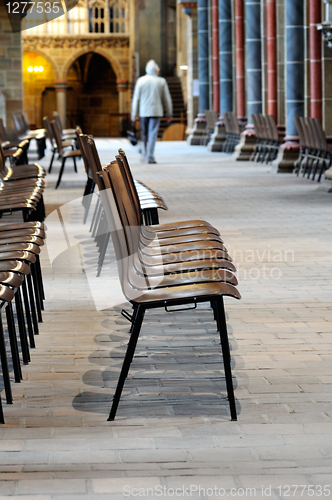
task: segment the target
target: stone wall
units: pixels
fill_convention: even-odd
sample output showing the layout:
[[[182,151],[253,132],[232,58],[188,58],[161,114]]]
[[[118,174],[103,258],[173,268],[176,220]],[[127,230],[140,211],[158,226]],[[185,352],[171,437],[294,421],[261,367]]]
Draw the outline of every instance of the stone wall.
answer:
[[[8,128],[14,128],[12,114],[16,112],[22,111],[23,88],[22,77],[22,63],[21,40],[21,32],[13,34],[4,5],[0,5],[0,90],[3,94],[5,98],[6,111],[5,118]]]

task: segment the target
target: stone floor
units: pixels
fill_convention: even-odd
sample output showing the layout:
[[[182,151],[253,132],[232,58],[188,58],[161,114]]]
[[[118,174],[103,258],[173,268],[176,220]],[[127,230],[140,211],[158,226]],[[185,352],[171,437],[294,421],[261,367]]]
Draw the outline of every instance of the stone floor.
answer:
[[[241,301],[226,299],[226,306],[238,416],[238,422],[230,422],[218,337],[210,310],[203,304],[197,310],[171,314],[158,310],[146,315],[137,350],[114,423],[106,421],[128,337],[128,322],[119,314],[124,300],[118,286],[111,247],[101,277],[95,278],[97,252],[87,224],[83,226],[81,201],[85,180],[82,162],[76,175],[68,163],[59,190],[54,190],[59,167],[58,161],[47,179],[48,243],[42,254],[46,296],[44,319],[30,365],[23,367],[24,381],[13,385],[14,405],[4,405],[6,424],[0,428],[0,500],[16,497],[40,500],[96,500],[181,497],[200,498],[332,498],[332,323],[331,292],[332,242],[331,195],[328,184],[319,184],[291,175],[275,175],[267,165],[234,162],[226,155],[207,152],[204,147],[190,147],[183,143],[157,143],[157,165],[141,163],[137,150],[125,140],[97,140],[103,163],[112,160],[119,145],[126,150],[135,177],[147,183],[163,196],[170,210],[159,215],[163,222],[196,218],[206,219],[218,228],[237,266]],[[47,167],[50,157],[49,153],[40,163]]]

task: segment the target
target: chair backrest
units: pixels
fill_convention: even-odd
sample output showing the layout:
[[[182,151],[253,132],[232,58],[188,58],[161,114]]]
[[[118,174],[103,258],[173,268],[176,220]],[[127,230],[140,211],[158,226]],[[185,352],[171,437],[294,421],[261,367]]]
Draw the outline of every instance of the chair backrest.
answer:
[[[275,120],[274,116],[272,115],[265,115],[266,120],[269,133],[270,139],[274,141],[279,141],[279,134]]]
[[[53,118],[57,126],[61,136],[63,128],[62,125],[61,120],[59,115],[55,110],[53,113]]]
[[[215,126],[215,122],[216,123],[218,119],[218,115],[216,111],[212,110],[205,110],[205,115],[207,123],[207,127],[211,130],[214,130]]]
[[[1,177],[5,170],[5,160],[4,151],[2,146],[2,142],[0,138],[0,177]]]
[[[20,120],[19,115],[15,114],[13,114],[12,117],[16,131],[18,135],[23,135],[25,132],[25,130],[23,130],[21,121]]]
[[[122,161],[122,163],[127,180],[129,188],[131,192],[132,198],[136,213],[136,215],[140,225],[144,224],[143,223],[142,211],[138,194],[129,164],[127,157],[125,153],[122,149],[119,149],[119,155]],[[116,156],[117,161],[119,156]]]
[[[232,133],[240,135],[240,130],[236,114],[234,113],[236,112],[229,112],[228,114],[231,126]]]
[[[225,125],[226,133],[230,133],[232,132],[231,129],[231,123],[227,112],[223,112],[223,116]]]
[[[51,143],[51,146],[54,148],[56,146],[56,142],[53,130],[53,128],[49,119],[48,116],[44,116],[43,119],[43,124],[46,131],[48,137]]]
[[[322,151],[326,151],[328,150],[328,146],[326,138],[325,132],[319,119],[312,119],[313,123],[314,126],[317,132],[319,138],[320,148]]]
[[[300,117],[294,117],[294,120],[299,137],[300,141],[300,145],[302,148],[306,148],[307,146],[305,136],[303,131],[302,124],[299,118]]]
[[[62,156],[63,154],[63,148],[61,135],[54,119],[50,123],[52,127],[53,133],[54,138],[56,143],[59,155]]]
[[[94,173],[88,158],[88,154],[86,150],[85,151],[86,146],[84,140],[82,140],[83,135],[81,131],[77,128],[75,133],[76,137],[76,140],[82,155],[84,165],[87,176],[92,179],[96,182],[94,178]]]
[[[6,130],[4,126],[4,124],[2,119],[0,116],[0,138],[2,142],[6,142],[7,141],[7,137]]]
[[[259,139],[263,139],[264,137],[264,136],[261,124],[259,118],[257,114],[251,114],[251,118],[254,126],[256,138]]]

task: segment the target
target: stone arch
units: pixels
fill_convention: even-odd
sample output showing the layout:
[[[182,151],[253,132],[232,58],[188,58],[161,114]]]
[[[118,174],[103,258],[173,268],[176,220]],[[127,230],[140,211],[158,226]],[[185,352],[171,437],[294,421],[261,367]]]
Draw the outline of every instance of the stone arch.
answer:
[[[85,48],[72,53],[72,55],[64,61],[60,79],[62,81],[66,81],[69,70],[73,63],[81,56],[87,53],[93,52],[98,54],[104,57],[111,65],[115,73],[118,80],[125,80],[126,77],[121,64],[119,60],[108,50],[99,47],[91,49],[92,48]]]
[[[35,53],[43,57],[51,64],[54,74],[55,81],[58,81],[60,76],[60,72],[58,67],[56,63],[52,57],[45,51],[41,49],[34,46],[29,46],[29,44],[25,43],[23,45],[23,50],[24,52],[28,52]]]

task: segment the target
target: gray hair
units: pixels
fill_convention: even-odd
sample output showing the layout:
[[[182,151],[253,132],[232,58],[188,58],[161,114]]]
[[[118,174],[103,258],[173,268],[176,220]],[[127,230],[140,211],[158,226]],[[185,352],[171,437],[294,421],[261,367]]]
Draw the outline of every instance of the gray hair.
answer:
[[[146,73],[149,75],[155,75],[159,71],[159,67],[157,64],[154,60],[149,60],[147,64],[146,65]]]

